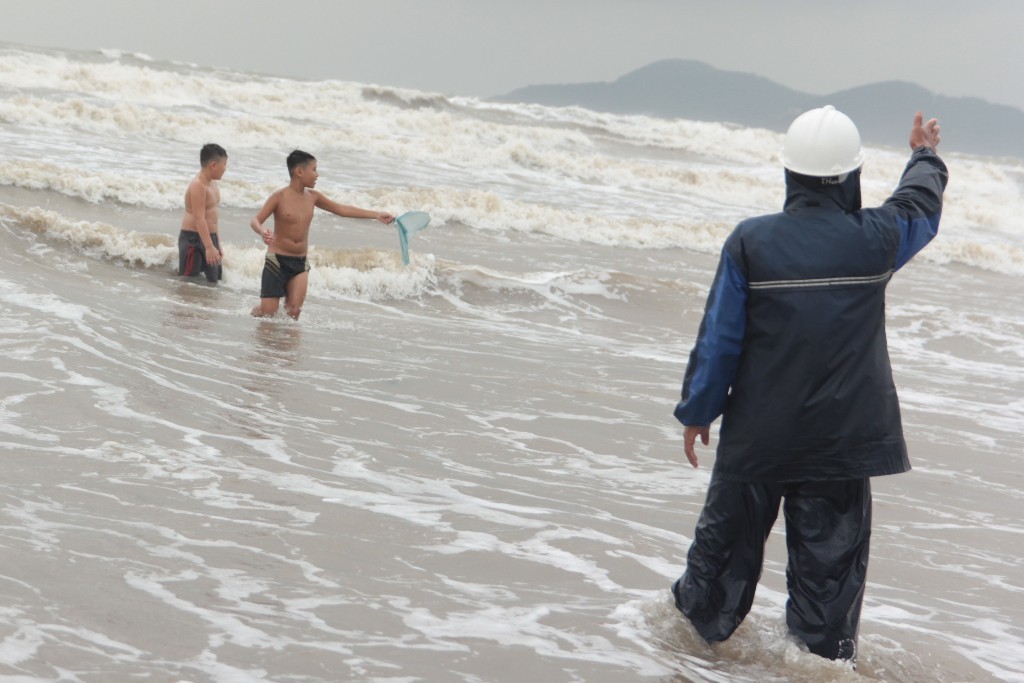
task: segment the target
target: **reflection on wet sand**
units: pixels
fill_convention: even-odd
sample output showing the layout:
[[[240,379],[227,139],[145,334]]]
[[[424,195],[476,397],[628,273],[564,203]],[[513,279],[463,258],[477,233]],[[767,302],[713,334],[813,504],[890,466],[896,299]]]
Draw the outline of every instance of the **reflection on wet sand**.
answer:
[[[277,366],[283,363],[287,365],[293,365],[298,357],[297,353],[302,337],[302,328],[300,324],[287,320],[275,320],[259,319],[257,323],[254,335],[255,346],[256,352],[249,357],[254,363],[271,363]]]
[[[220,296],[215,286],[183,279],[177,279],[169,290],[171,297],[171,305],[167,307],[167,314],[163,324],[171,329],[194,333],[201,330],[199,323],[204,323],[214,319],[218,313],[215,306]]]
[[[302,341],[302,325],[289,320],[275,319],[261,319],[256,321],[252,337],[251,351],[246,355],[245,363],[250,371],[247,375],[247,381],[242,384],[242,388],[251,394],[251,402],[245,415],[238,423],[251,438],[266,438],[268,423],[276,423],[274,417],[280,409],[281,400],[291,383],[282,371],[294,367],[299,360]]]

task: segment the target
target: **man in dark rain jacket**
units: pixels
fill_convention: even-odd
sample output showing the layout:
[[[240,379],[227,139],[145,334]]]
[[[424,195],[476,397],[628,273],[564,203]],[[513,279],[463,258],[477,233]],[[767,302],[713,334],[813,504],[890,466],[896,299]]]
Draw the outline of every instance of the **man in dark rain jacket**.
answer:
[[[687,460],[696,468],[695,441],[709,442],[709,424],[723,415],[716,461],[683,576],[672,587],[676,605],[708,642],[726,640],[748,614],[762,567],[764,545],[784,498],[787,545],[787,625],[814,653],[832,659],[854,660],[867,567],[871,521],[870,477],[910,470],[885,338],[884,295],[888,280],[937,234],[947,170],[935,150],[940,140],[939,122],[915,115],[910,135],[912,154],[898,187],[879,209],[861,209],[860,176],[863,154],[858,131],[850,119],[830,106],[805,112],[792,123],[780,157],[785,167],[787,194],[783,212],[742,221],[726,241],[674,414],[685,427],[684,443]]]

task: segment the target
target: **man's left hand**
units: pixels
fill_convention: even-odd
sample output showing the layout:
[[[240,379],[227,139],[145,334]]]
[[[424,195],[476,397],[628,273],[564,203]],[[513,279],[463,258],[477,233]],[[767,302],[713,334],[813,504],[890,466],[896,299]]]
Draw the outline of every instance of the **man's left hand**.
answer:
[[[709,426],[685,426],[684,433],[684,448],[687,459],[695,469],[698,465],[698,461],[695,449],[695,443],[698,436],[700,437],[701,441],[705,446],[709,444]]]

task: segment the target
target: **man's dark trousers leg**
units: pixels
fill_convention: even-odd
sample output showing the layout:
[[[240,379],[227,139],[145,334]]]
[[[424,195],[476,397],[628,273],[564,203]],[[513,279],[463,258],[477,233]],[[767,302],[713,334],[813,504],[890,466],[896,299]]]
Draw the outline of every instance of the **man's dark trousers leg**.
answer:
[[[808,646],[811,652],[830,659],[855,659],[861,607],[866,583],[872,512],[870,479],[853,480],[811,482],[788,486],[785,492],[784,512],[788,553],[787,582],[789,597],[787,604],[787,624]]]
[[[780,485],[723,481],[713,476],[688,554],[686,572],[673,586],[676,604],[705,640],[712,642],[726,640],[745,618],[751,606],[763,563],[764,544],[778,514],[782,490]]]
[[[776,484],[725,482],[713,477],[688,555],[686,572],[672,587],[676,605],[707,642],[727,640],[749,612],[762,568],[765,541],[775,521],[783,497],[788,552],[787,581],[790,596],[787,605],[787,623],[792,632],[802,639],[813,653],[832,659],[854,659],[860,612],[865,586],[871,522],[871,500],[869,479]]]

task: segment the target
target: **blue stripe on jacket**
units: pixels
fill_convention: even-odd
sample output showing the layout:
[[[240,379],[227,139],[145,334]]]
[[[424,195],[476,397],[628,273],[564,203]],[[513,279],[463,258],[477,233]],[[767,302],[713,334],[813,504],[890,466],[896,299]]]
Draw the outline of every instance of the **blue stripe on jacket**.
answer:
[[[746,328],[746,307],[748,292],[748,282],[728,252],[723,249],[718,270],[710,291],[703,320],[687,369],[682,391],[682,399],[676,406],[675,417],[686,426],[708,426],[724,412],[730,388],[738,370]]]
[[[913,152],[896,191],[883,203],[883,208],[894,210],[900,215],[899,223],[900,241],[893,270],[898,270],[908,262],[930,242],[938,233],[943,194],[948,174],[945,165],[932,148],[918,147]],[[934,169],[939,169],[941,173],[935,174]]]
[[[900,243],[898,248],[894,270],[898,270],[908,262],[932,240],[938,233],[940,214],[927,217],[920,217],[909,220],[901,220],[899,225],[900,237]]]

